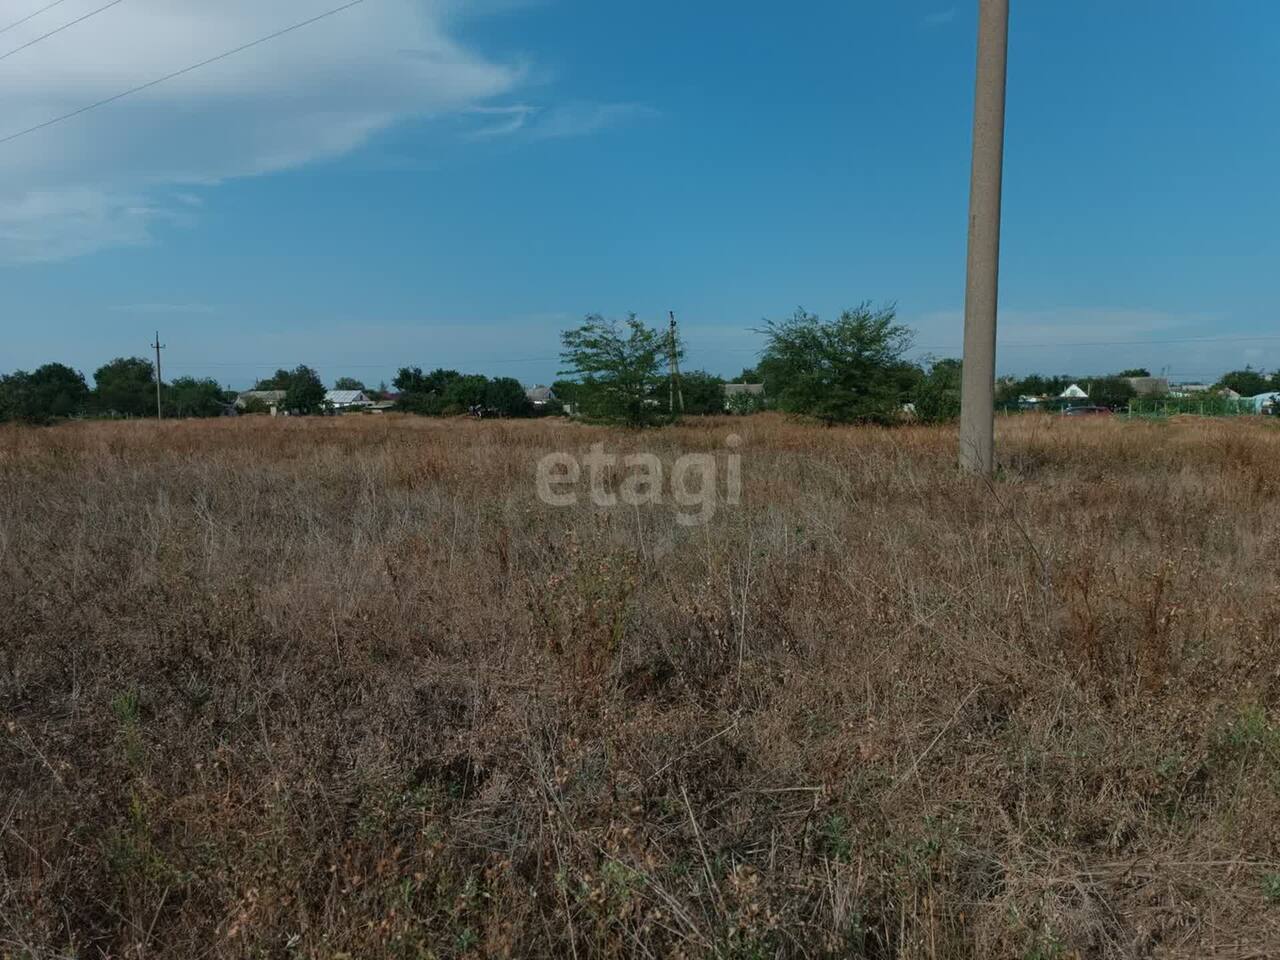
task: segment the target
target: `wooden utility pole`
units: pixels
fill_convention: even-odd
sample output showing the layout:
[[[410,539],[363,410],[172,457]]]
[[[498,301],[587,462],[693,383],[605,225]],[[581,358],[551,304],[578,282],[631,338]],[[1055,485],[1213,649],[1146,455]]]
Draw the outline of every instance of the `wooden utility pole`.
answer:
[[[1005,112],[1009,0],[979,0],[978,48],[975,95],[965,311],[960,438],[960,466],[969,473],[989,477],[994,467],[994,392],[1003,155]]]
[[[161,355],[160,351],[165,348],[165,345],[161,344],[159,340],[158,330],[155,336],[155,341],[151,345],[155,351],[156,400],[157,420],[163,420],[162,408],[161,389],[162,380],[161,367]]]
[[[669,342],[668,346],[670,374],[669,397],[669,411],[674,414],[678,400],[679,413],[684,414],[684,404],[679,369],[677,322],[673,311],[669,311]]]

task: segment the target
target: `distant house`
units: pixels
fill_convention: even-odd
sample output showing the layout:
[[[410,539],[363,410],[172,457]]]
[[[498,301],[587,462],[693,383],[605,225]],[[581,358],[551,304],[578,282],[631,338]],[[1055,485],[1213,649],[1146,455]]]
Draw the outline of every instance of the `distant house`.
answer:
[[[1059,396],[1060,399],[1087,399],[1088,395],[1086,391],[1081,388],[1078,384],[1072,383]]]
[[[337,411],[366,409],[373,406],[373,402],[362,390],[330,390],[325,393],[325,404]]]
[[[535,409],[541,409],[558,400],[552,388],[544,385],[537,385],[525,391],[527,398]]]
[[[1129,385],[1134,391],[1135,395],[1140,397],[1163,396],[1168,395],[1170,391],[1169,380],[1164,377],[1149,377],[1128,377],[1124,378]]]
[[[1256,413],[1271,413],[1279,402],[1280,404],[1280,392],[1267,392],[1253,397],[1243,398],[1244,402],[1250,404]]]
[[[724,400],[724,410],[729,411],[744,412],[761,408],[764,402],[765,390],[763,383],[726,383],[722,385]]]
[[[235,403],[236,409],[242,411],[247,409],[260,408],[267,410],[273,417],[283,408],[286,396],[286,391],[280,390],[252,390],[240,393],[237,397]]]

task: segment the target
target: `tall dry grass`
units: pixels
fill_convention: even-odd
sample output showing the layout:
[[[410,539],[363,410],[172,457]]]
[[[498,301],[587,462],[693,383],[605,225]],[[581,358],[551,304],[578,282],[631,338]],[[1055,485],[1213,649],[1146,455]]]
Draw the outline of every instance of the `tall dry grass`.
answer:
[[[1000,424],[1004,474],[990,487],[955,474],[950,430],[817,429],[762,415],[633,435],[562,423],[352,419],[89,424],[0,431],[0,954],[21,957],[1024,957],[1260,957],[1280,953],[1280,592],[1277,588],[1280,432],[1255,422],[1124,423],[1025,417]],[[701,529],[675,525],[672,507],[551,510],[534,497],[534,464],[541,453],[604,441],[613,450],[721,451],[729,431],[743,435],[744,502]]]

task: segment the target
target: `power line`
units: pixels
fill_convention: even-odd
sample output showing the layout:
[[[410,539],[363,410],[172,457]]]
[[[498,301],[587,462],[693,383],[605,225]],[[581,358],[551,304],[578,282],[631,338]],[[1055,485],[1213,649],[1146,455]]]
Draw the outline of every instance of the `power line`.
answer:
[[[285,363],[255,361],[233,362],[210,362],[198,361],[199,365],[205,367],[253,368],[269,368],[286,369],[296,365],[296,360]],[[348,368],[396,368],[408,365],[402,358],[394,361],[376,362],[338,362],[330,365]],[[485,361],[485,365],[532,363],[561,363],[562,357],[527,357],[525,358],[511,358]]]
[[[1259,336],[1188,337],[1148,340],[1076,342],[1046,343],[1027,342],[1001,344],[1002,347],[1065,347],[1088,346],[1139,346],[1184,343],[1243,342],[1280,340],[1280,336],[1265,335]]]
[[[1001,348],[1059,348],[1131,345],[1139,346],[1181,343],[1279,341],[1280,336],[1234,337],[1223,337],[1175,338],[1156,340],[1069,342],[1029,342],[1001,344]],[[683,346],[698,353],[761,353],[764,346],[730,345],[692,342],[685,340]],[[212,367],[247,368],[253,367],[270,368],[290,367],[294,361],[286,363],[259,361],[223,361],[219,362],[203,362],[202,366]],[[533,357],[507,358],[485,361],[488,364],[559,363],[562,357]],[[383,368],[404,366],[404,358],[395,360],[350,362],[337,365],[351,368]],[[953,350],[955,345],[945,347],[933,346],[915,346],[914,351]]]
[[[124,0],[110,0],[110,2],[63,25],[9,51],[0,56],[0,62],[30,47],[94,16],[118,4]]]
[[[89,111],[143,91],[230,57],[342,12],[364,2],[364,0],[353,0],[347,3],[233,49],[132,88],[1,138],[0,146],[27,135],[73,118]]]
[[[1127,346],[1152,346],[1185,343],[1217,343],[1279,341],[1280,336],[1268,335],[1252,336],[1195,337],[1137,340],[1084,341],[1042,342],[1032,341],[1008,343],[1003,341],[999,345],[1001,349],[1016,349],[1096,347]],[[914,350],[939,350],[944,351],[956,349],[956,344],[946,346],[922,345],[913,347]]]
[[[1183,343],[1224,343],[1280,340],[1280,336],[1271,335],[1249,336],[1229,336],[1170,338],[1151,340],[1048,342],[1025,342],[1000,345],[1004,347],[1045,348],[1097,347],[1124,345],[1140,346]],[[203,368],[250,369],[280,369],[293,367],[298,362],[295,358],[289,362],[255,361],[194,361],[192,365]],[[685,340],[684,345],[699,355],[710,354],[761,353],[764,346],[726,345]],[[353,369],[397,369],[411,364],[402,357],[398,359],[326,362],[312,365]],[[556,356],[528,356],[484,360],[482,366],[518,364],[559,363],[563,358]],[[1179,377],[1202,377],[1202,368],[1176,370]],[[938,350],[950,350],[954,347],[914,347],[915,351]],[[1204,369],[1203,376],[1216,376],[1217,372]]]
[[[14,22],[0,29],[0,34],[4,34],[13,29],[24,24],[32,19],[49,10],[67,1],[65,0],[53,0],[55,1]]]

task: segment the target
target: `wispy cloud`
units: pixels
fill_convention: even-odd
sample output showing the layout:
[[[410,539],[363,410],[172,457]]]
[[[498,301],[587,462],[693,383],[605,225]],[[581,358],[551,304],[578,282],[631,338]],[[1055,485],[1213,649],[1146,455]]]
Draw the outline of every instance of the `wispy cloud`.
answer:
[[[532,140],[548,140],[584,136],[632,121],[657,118],[661,114],[655,109],[639,103],[605,103],[589,101],[576,101],[549,107],[541,107],[529,104],[517,104],[506,106],[486,106],[473,108],[470,112],[489,121],[468,134],[469,139],[489,139],[519,135]]]
[[[957,19],[958,13],[957,9],[953,7],[947,9],[936,11],[925,15],[922,19],[923,25],[927,27],[939,27],[953,22]]]
[[[511,135],[525,128],[529,121],[538,111],[537,107],[525,104],[517,104],[508,106],[480,106],[471,108],[469,113],[485,119],[485,124],[466,133],[467,138],[476,140],[496,138]]]

